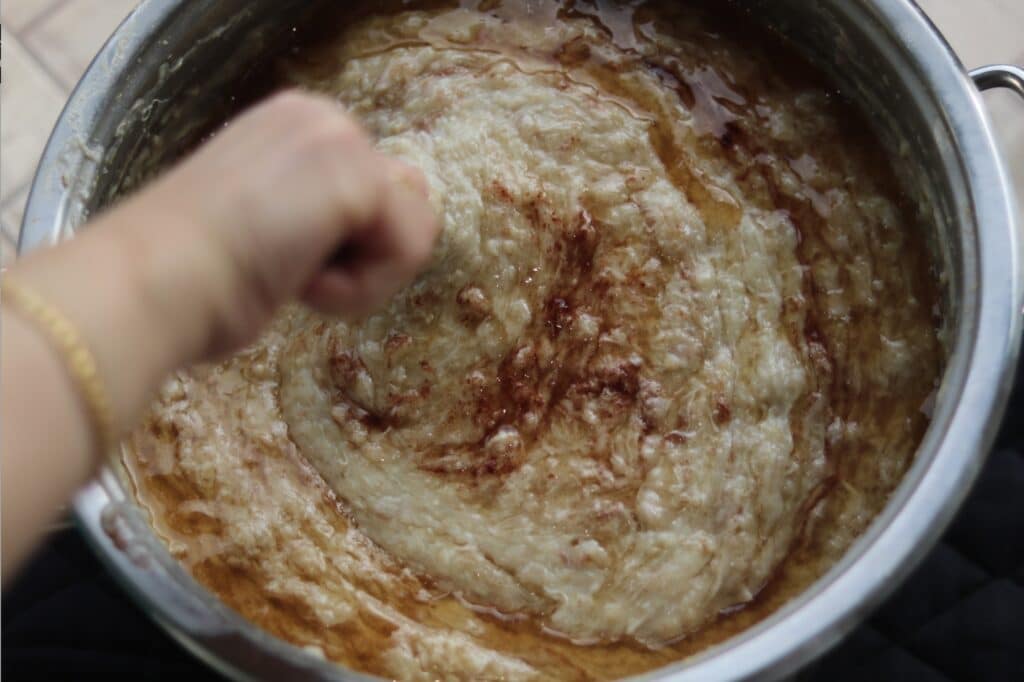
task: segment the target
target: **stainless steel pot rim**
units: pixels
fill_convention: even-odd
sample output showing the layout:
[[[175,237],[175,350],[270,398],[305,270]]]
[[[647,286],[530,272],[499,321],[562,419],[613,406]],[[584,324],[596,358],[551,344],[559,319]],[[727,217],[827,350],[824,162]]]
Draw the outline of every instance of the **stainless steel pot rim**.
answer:
[[[777,678],[786,675],[834,643],[860,620],[900,579],[905,577],[945,528],[980,467],[1006,404],[1016,359],[1024,294],[1020,277],[1021,244],[1015,229],[1015,207],[980,95],[949,46],[910,0],[874,0],[873,7],[880,20],[913,51],[918,76],[945,106],[943,122],[958,142],[963,175],[969,179],[973,220],[979,227],[968,247],[976,252],[964,262],[981,264],[980,270],[965,272],[965,282],[978,284],[963,293],[974,301],[969,318],[962,320],[942,390],[957,397],[942,399],[920,451],[934,450],[931,458],[918,458],[886,509],[840,563],[818,583],[763,622],[732,639],[682,663],[638,678],[676,681]],[[371,679],[332,665],[262,631],[220,603],[179,568],[161,574],[145,556],[131,556],[115,549],[111,537],[119,522],[119,489],[108,470],[74,500],[76,518],[108,567],[168,631],[203,659],[236,678],[269,677],[288,671],[320,679]],[[64,176],[91,172],[96,164],[75,134],[98,118],[102,102],[91,94],[110,89],[147,37],[147,27],[162,26],[178,7],[174,0],[145,0],[95,59],[70,99],[46,149],[30,195],[19,246],[22,252],[60,239],[73,193],[65,185]],[[255,658],[242,652],[239,643],[264,653]],[[255,667],[276,660],[283,666]]]

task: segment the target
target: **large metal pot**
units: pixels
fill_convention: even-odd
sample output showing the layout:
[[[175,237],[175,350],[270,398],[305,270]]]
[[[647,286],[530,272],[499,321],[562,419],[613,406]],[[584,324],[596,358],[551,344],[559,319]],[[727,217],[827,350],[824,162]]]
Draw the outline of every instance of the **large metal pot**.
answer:
[[[650,675],[650,679],[694,680],[761,679],[786,675],[839,640],[911,571],[940,535],[970,487],[990,445],[1014,376],[1024,299],[1020,242],[1015,227],[1015,206],[978,90],[999,85],[1024,93],[1024,71],[1010,67],[981,68],[970,77],[942,37],[910,0],[737,0],[757,18],[786,35],[870,113],[884,142],[899,153],[919,202],[934,227],[933,242],[944,271],[950,355],[929,428],[914,463],[884,511],[841,562],[811,588],[759,625],[692,659]],[[317,3],[306,0],[147,0],[126,20],[93,63],[69,101],[43,157],[28,204],[20,247],[24,251],[54,242],[205,132],[238,101],[243,75],[259,68],[265,56],[286,43],[297,16]],[[76,517],[98,553],[140,604],[186,646],[219,669],[239,678],[364,679],[270,636],[226,608],[181,569],[155,537],[114,471],[108,468],[74,500]]]

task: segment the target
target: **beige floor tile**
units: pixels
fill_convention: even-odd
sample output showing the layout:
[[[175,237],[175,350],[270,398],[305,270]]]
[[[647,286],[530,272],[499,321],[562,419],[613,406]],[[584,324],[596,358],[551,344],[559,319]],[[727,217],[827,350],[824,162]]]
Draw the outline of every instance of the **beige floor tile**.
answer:
[[[968,69],[992,63],[1014,63],[1024,66],[1024,0],[974,0],[968,3],[961,0],[918,0],[920,5],[944,35]],[[1024,201],[1024,101],[1010,93],[997,91],[985,94],[985,100],[1001,150],[1011,173],[1018,196]]]
[[[30,22],[60,3],[67,0],[0,0],[0,22],[10,30],[18,31]]]
[[[0,202],[7,200],[23,189],[34,173],[38,160],[65,100],[65,93],[31,57],[22,44],[4,27],[2,31],[3,55],[3,82],[0,86],[0,151]]]
[[[78,80],[94,56],[117,26],[137,4],[139,0],[70,0],[40,21],[33,24],[23,37],[27,46],[58,77],[65,87],[72,87]]]
[[[8,234],[17,240],[21,227],[23,214],[29,190],[27,186],[4,202],[0,204],[0,219],[5,228],[8,230]]]
[[[0,270],[6,268],[16,257],[16,246],[14,241],[9,237],[6,228],[0,231]]]
[[[950,43],[966,67],[971,68],[991,63],[1009,61],[1017,57],[1024,47],[1024,1],[1016,0],[918,0],[918,4],[932,20]]]

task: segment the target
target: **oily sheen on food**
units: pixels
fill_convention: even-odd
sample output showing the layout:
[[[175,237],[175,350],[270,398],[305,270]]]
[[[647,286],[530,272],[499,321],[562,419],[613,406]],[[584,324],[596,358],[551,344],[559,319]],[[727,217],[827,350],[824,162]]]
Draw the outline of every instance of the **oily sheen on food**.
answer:
[[[173,552],[218,596],[269,631],[355,669],[403,679],[602,679],[656,668],[730,635],[767,614],[833,564],[876,514],[908,465],[928,420],[922,410],[941,372],[937,285],[915,220],[885,154],[855,111],[774,42],[725,15],[683,3],[486,2],[424,8],[406,2],[370,13],[351,9],[335,31],[281,64],[287,81],[334,96],[362,121],[383,151],[423,170],[444,229],[428,268],[383,309],[361,320],[326,317],[294,305],[282,312],[259,343],[223,363],[183,372],[165,387],[145,428],[134,435],[125,458],[140,499]]]

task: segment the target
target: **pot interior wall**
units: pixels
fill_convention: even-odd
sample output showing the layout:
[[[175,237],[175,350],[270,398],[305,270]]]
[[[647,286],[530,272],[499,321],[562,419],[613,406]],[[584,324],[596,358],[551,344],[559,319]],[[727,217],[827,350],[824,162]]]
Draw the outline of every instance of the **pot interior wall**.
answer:
[[[333,3],[323,0],[195,0],[179,5],[145,43],[110,94],[91,133],[90,147],[102,150],[101,162],[78,196],[85,198],[65,216],[72,225],[82,224],[86,217],[147,180],[217,129],[231,114],[270,92],[273,59],[302,39],[303,29],[315,22],[319,10]],[[962,312],[955,308],[964,289],[964,248],[971,241],[972,213],[954,139],[934,93],[925,89],[908,47],[901,42],[897,27],[889,26],[865,3],[837,0],[809,3],[798,0],[732,0],[737,7],[784,36],[829,77],[842,95],[859,103],[886,149],[890,149],[921,223],[929,229],[932,249],[943,274],[945,321],[955,323]],[[945,329],[947,339],[957,338],[954,329]]]
[[[977,274],[964,269],[974,263],[976,252],[976,228],[973,208],[955,134],[936,93],[926,87],[922,71],[900,33],[900,27],[890,25],[870,3],[844,1],[808,2],[801,0],[738,0],[737,4],[787,39],[801,54],[820,69],[837,88],[840,94],[858,105],[891,158],[920,226],[927,231],[928,242],[942,287],[942,337],[949,353],[955,352],[954,342],[964,330],[958,329],[967,308],[973,308],[973,303],[965,300],[965,280],[973,280]]]
[[[113,203],[119,197],[137,187],[200,143],[234,114],[269,93],[273,80],[267,77],[273,66],[274,59],[301,37],[298,28],[306,25],[319,3],[300,0],[275,0],[267,3],[248,0],[205,0],[181,3],[146,39],[129,69],[125,69],[103,106],[103,114],[92,132],[91,146],[102,150],[102,158],[82,208],[84,217]]]

